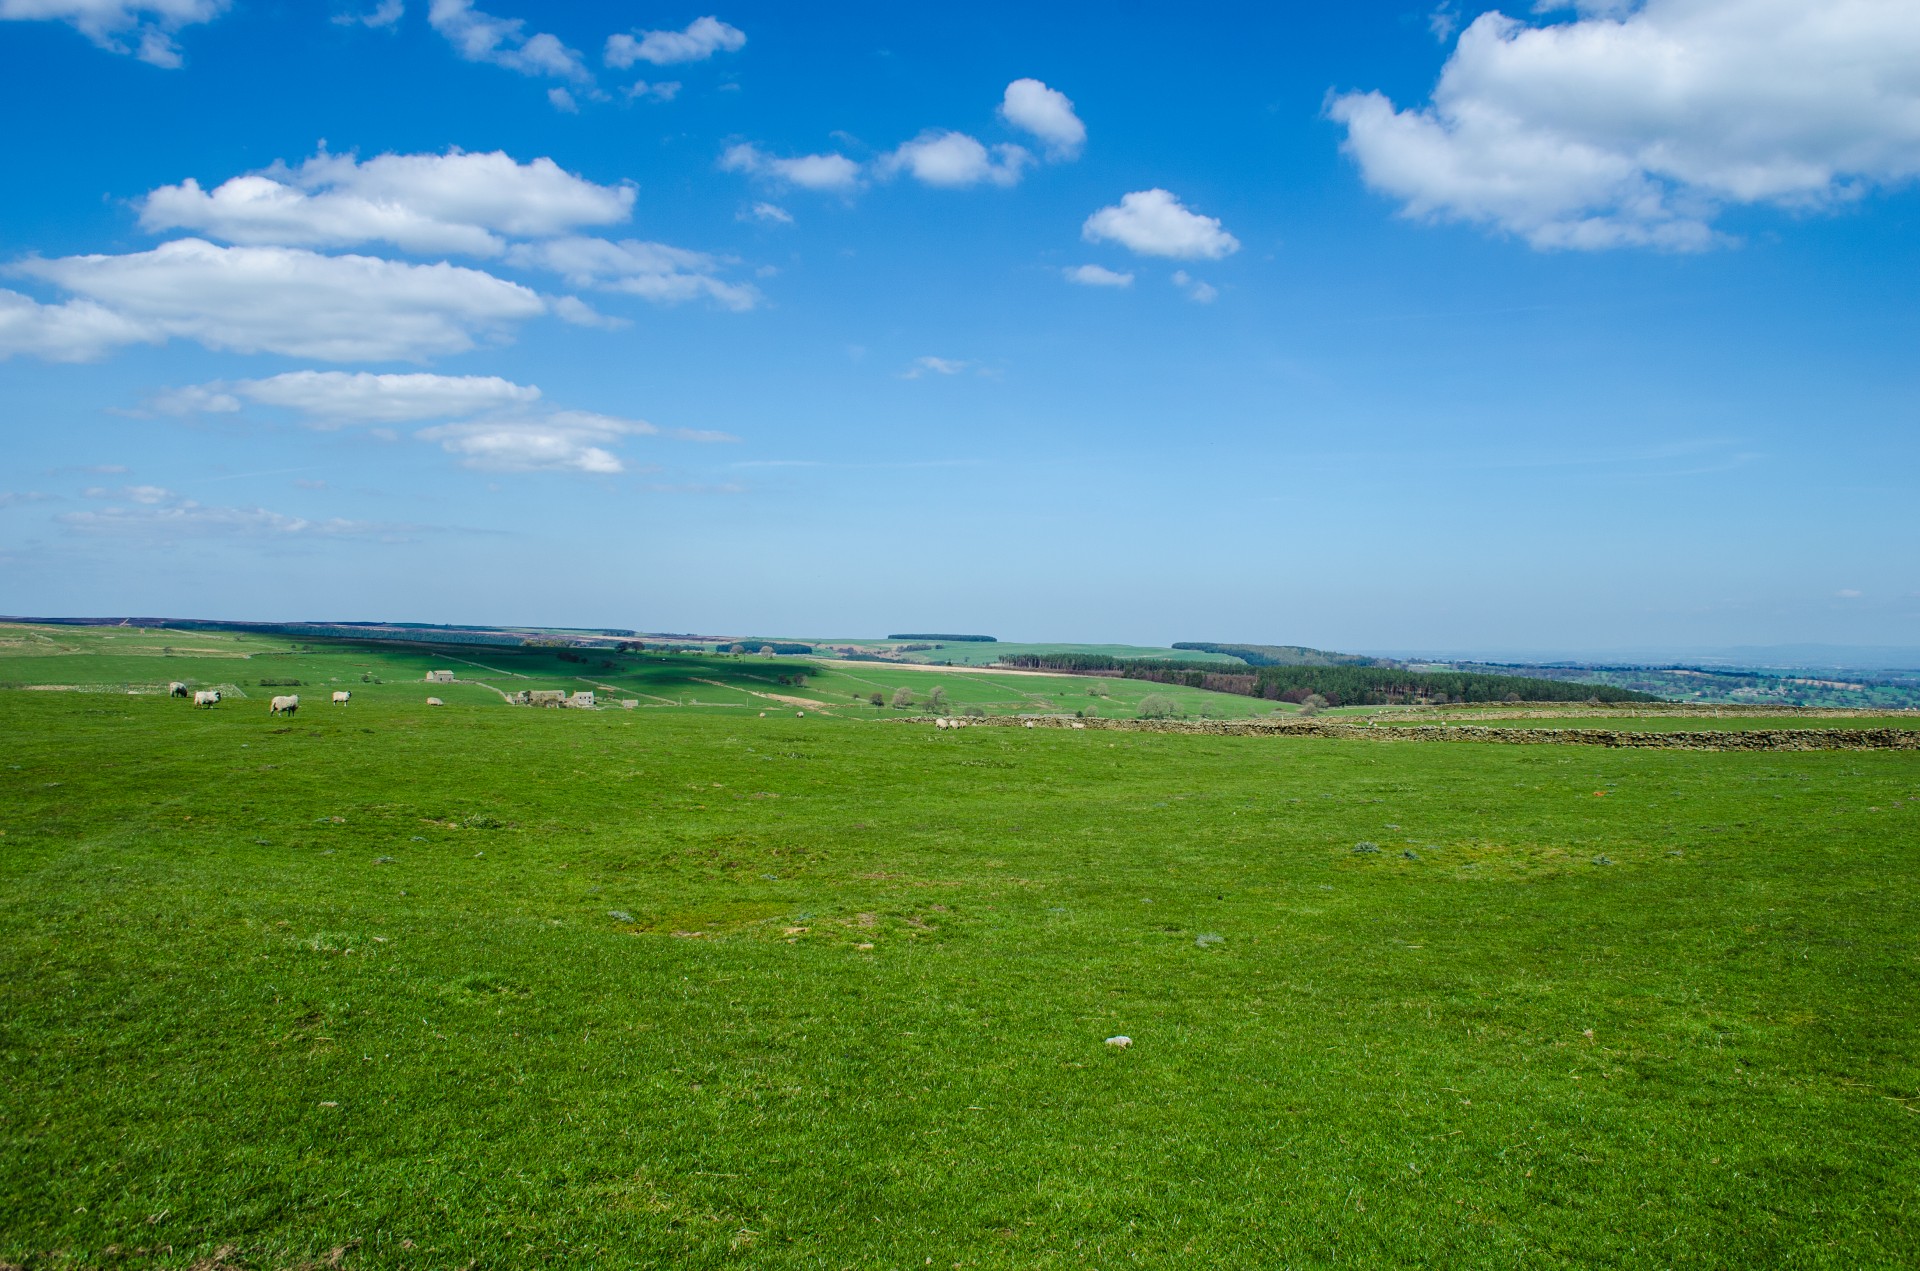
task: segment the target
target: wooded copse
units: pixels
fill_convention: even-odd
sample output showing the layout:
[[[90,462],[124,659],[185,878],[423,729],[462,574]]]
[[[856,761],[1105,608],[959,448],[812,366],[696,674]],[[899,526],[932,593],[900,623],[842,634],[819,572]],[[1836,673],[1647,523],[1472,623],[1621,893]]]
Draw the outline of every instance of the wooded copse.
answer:
[[[916,641],[997,643],[997,637],[985,635],[919,633],[917,634],[892,634],[885,638],[891,641]]]
[[[1316,693],[1332,705],[1387,705],[1420,702],[1580,701],[1633,702],[1662,700],[1651,695],[1612,687],[1505,675],[1456,672],[1418,672],[1394,666],[1259,666],[1240,671],[1222,671],[1213,665],[1159,660],[1133,660],[1093,654],[1020,654],[1002,658],[1002,665],[1129,678],[1299,704]]]

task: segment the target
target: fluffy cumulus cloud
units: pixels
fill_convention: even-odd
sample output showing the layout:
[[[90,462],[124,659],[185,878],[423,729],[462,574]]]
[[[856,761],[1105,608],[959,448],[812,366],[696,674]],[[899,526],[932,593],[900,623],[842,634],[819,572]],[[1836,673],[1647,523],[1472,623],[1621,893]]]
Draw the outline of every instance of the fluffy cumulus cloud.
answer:
[[[589,82],[592,78],[579,54],[550,33],[525,34],[525,20],[500,18],[474,8],[471,0],[431,0],[428,12],[429,24],[452,44],[465,60],[493,64],[524,74]]]
[[[278,162],[261,173],[232,178],[208,191],[191,178],[150,192],[139,204],[141,225],[150,231],[186,229],[234,243],[335,248],[382,241],[408,251],[496,255],[506,248],[504,236],[530,237],[562,234],[584,226],[615,224],[629,218],[636,194],[630,185],[601,185],[567,172],[545,156],[522,164],[502,152],[472,153],[453,150],[443,154],[383,154],[362,162],[352,155],[319,154],[294,168]]]
[[[1407,216],[1478,223],[1517,235],[1538,248],[1596,249],[1627,246],[1698,249],[1719,241],[1714,219],[1728,206],[1761,204],[1794,209],[1823,209],[1920,174],[1920,7],[1908,0],[1647,0],[1640,4],[1586,2],[1573,20],[1538,25],[1484,13],[1463,31],[1427,106],[1402,110],[1377,91],[1333,98],[1328,113],[1347,128],[1346,147],[1371,187],[1400,201]]]
[[[89,300],[44,305],[28,296],[0,287],[0,361],[19,354],[60,362],[84,362],[96,360],[115,349],[133,343],[158,343],[166,338],[163,332]]]
[[[1116,288],[1130,287],[1134,281],[1134,275],[1130,272],[1119,272],[1094,264],[1085,264],[1063,270],[1063,274],[1069,282],[1085,286]]]
[[[722,51],[734,53],[746,45],[747,38],[744,32],[712,16],[696,18],[683,30],[652,30],[615,34],[608,39],[605,49],[605,61],[610,66],[624,69],[641,60],[656,66],[703,61]]]
[[[1125,194],[1119,204],[1097,210],[1083,225],[1083,237],[1090,242],[1109,241],[1123,246],[1139,254],[1184,259],[1220,259],[1240,249],[1240,242],[1223,229],[1221,221],[1189,210],[1169,191],[1157,188]]]
[[[161,414],[232,413],[254,406],[290,411],[301,422],[316,428],[361,427],[374,436],[392,439],[389,426],[443,420],[413,434],[459,458],[465,468],[495,472],[567,472],[583,474],[617,474],[628,468],[615,449],[626,439],[643,436],[693,442],[731,442],[737,439],[721,431],[660,428],[649,422],[584,411],[544,409],[541,389],[492,376],[459,376],[302,370],[259,379],[211,382],[166,390],[147,400],[148,409]],[[118,497],[141,500],[124,491]]]
[[[704,298],[730,310],[743,311],[756,307],[763,298],[750,284],[728,282],[717,276],[724,262],[708,254],[640,240],[614,241],[592,237],[574,236],[514,246],[507,259],[514,265],[551,271],[572,285],[634,294],[656,303],[674,303]]]
[[[1076,158],[1084,146],[1086,130],[1069,97],[1036,79],[1024,78],[1009,83],[999,113],[1008,123],[1029,133],[1043,141],[1049,158],[1058,160]]]
[[[0,21],[58,20],[69,24],[101,48],[123,54],[130,53],[155,66],[173,69],[183,64],[174,36],[182,27],[211,21],[227,9],[229,0],[0,0]]]
[[[1033,161],[1030,153],[1018,145],[1001,144],[990,149],[971,136],[956,131],[928,130],[878,160],[875,171],[883,178],[906,172],[927,186],[961,188],[988,183],[1005,187],[1017,184],[1024,169]]]
[[[837,152],[786,157],[774,156],[749,143],[732,145],[723,153],[719,165],[721,169],[764,178],[780,183],[818,191],[846,192],[857,188],[861,181],[861,164]]]
[[[483,272],[444,264],[418,265],[359,255],[326,256],[302,249],[271,247],[223,247],[198,239],[182,239],[142,253],[30,259],[13,266],[15,272],[57,285],[82,304],[40,305],[22,316],[17,301],[0,301],[0,348],[7,330],[42,315],[95,336],[111,335],[116,343],[177,337],[236,352],[269,352],[334,361],[414,360],[471,349],[480,338],[503,335],[512,325],[547,311],[548,303],[532,290]],[[113,329],[88,304],[112,314]]]
[[[149,400],[148,407],[163,414],[232,413],[249,404],[293,411],[309,424],[320,427],[408,423],[532,407],[541,397],[541,389],[493,376],[452,376],[427,373],[386,373],[303,370],[257,379],[212,382],[168,390]]]

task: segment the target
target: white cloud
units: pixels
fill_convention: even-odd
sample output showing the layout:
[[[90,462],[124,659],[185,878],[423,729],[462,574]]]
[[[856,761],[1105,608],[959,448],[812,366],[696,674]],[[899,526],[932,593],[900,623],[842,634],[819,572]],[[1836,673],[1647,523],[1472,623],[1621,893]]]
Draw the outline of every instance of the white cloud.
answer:
[[[537,411],[543,400],[540,388],[490,376],[447,376],[427,373],[381,374],[304,370],[255,380],[217,381],[167,390],[148,400],[148,409],[169,414],[238,411],[248,404],[290,410],[311,427],[359,426],[380,440],[396,440],[397,434],[385,425],[450,420],[418,431],[413,435],[459,457],[465,467],[492,471],[566,471],[584,473],[618,473],[626,467],[613,448],[627,437],[658,436],[689,442],[734,442],[737,438],[715,430],[662,429],[646,421],[577,410]]]
[[[563,411],[536,418],[505,418],[469,421],[435,426],[415,433],[420,439],[438,443],[447,452],[461,457],[463,466],[478,470],[504,472],[556,471],[598,475],[618,474],[626,469],[622,460],[608,448],[627,436],[656,434],[659,430],[650,423],[587,412]]]
[[[792,224],[794,220],[793,216],[783,208],[775,204],[763,201],[754,203],[751,207],[742,212],[739,219],[749,219],[780,224]]]
[[[26,504],[48,501],[53,497],[38,491],[0,491],[0,508],[6,508]]]
[[[555,109],[564,113],[579,114],[579,105],[572,93],[563,87],[555,87],[548,90],[548,100]]]
[[[742,31],[712,16],[696,18],[683,31],[651,30],[636,32],[641,38],[622,33],[610,36],[605,47],[605,60],[608,66],[625,69],[640,60],[656,65],[666,65],[706,60],[719,51],[736,52],[746,44],[748,38]]]
[[[492,256],[505,248],[501,235],[544,236],[568,232],[581,226],[619,223],[629,218],[636,194],[630,185],[600,185],[563,170],[548,157],[520,164],[503,152],[471,153],[455,149],[443,154],[383,154],[363,162],[350,155],[319,154],[294,168],[277,162],[263,173],[233,178],[206,192],[192,179],[154,190],[140,202],[141,225],[150,231],[189,229],[237,243],[294,246],[345,246],[381,240],[410,251],[451,251]]]
[[[361,372],[303,370],[260,379],[220,381],[168,390],[148,400],[149,408],[167,414],[236,412],[245,403],[292,410],[316,426],[413,422],[531,406],[541,398],[541,389],[493,376],[451,376],[428,373],[380,374]]]
[[[17,292],[0,287],[0,361],[19,354],[60,362],[82,362],[96,360],[115,348],[134,343],[159,343],[166,337],[161,332],[91,301],[77,301],[45,305]]]
[[[592,79],[579,54],[550,33],[522,34],[526,23],[520,19],[502,19],[473,8],[472,0],[431,0],[428,15],[430,25],[450,42],[464,60],[494,64],[529,76],[545,76],[587,82]]]
[[[113,490],[97,487],[89,488],[83,491],[84,497],[102,500],[123,500],[149,506],[178,500],[179,496],[163,487],[152,485],[132,485]]]
[[[101,48],[118,53],[133,53],[141,60],[162,68],[178,68],[183,62],[172,36],[184,26],[209,22],[226,10],[229,0],[0,0],[0,21],[58,20],[69,24]]]
[[[99,355],[109,334],[114,343],[182,337],[216,348],[244,352],[270,352],[335,361],[413,360],[472,349],[477,337],[502,335],[512,324],[546,312],[549,304],[530,289],[480,271],[445,264],[417,265],[355,255],[329,257],[296,248],[221,247],[199,239],[182,239],[142,253],[25,260],[12,270],[56,284],[99,309],[73,304],[37,307],[97,339],[92,350],[65,359]],[[15,293],[0,293],[0,348],[8,328],[6,297]]]
[[[377,29],[393,29],[404,14],[404,0],[381,0],[373,10],[362,13],[343,13],[334,15],[333,22],[338,25],[349,26],[357,25]]]
[[[1117,272],[1092,263],[1062,270],[1067,281],[1086,286],[1107,287],[1130,287],[1134,281],[1134,275],[1130,272]]]
[[[677,81],[656,82],[651,84],[644,80],[638,80],[626,90],[626,95],[629,99],[650,98],[662,102],[670,102],[676,98],[682,87],[681,83]]]
[[[132,536],[160,542],[183,537],[367,537],[396,539],[417,528],[336,518],[309,519],[259,508],[208,506],[155,487],[134,487],[121,492],[87,491],[90,497],[126,498],[133,506],[115,505],[100,509],[61,513],[53,519],[77,533]]]
[[[1199,304],[1210,304],[1218,297],[1218,290],[1206,282],[1195,279],[1184,270],[1177,270],[1171,276],[1170,280],[1174,286],[1185,291],[1190,299]]]
[[[720,169],[764,177],[808,189],[826,191],[850,191],[860,184],[861,166],[853,160],[837,153],[816,154],[782,158],[773,156],[750,144],[743,143],[728,147],[719,162]]]
[[[1428,15],[1428,26],[1435,39],[1442,43],[1447,42],[1459,28],[1461,16],[1460,10],[1452,0],[1443,0]]]
[[[923,356],[915,359],[911,367],[900,375],[903,379],[918,379],[929,373],[947,376],[959,374],[970,366],[970,362],[933,356]]]
[[[1238,250],[1241,243],[1222,228],[1221,220],[1190,211],[1168,190],[1158,188],[1126,194],[1118,205],[1099,209],[1083,225],[1083,237],[1088,241],[1109,241],[1118,243],[1139,254],[1188,259],[1220,259]]]
[[[1024,78],[1009,83],[999,112],[1007,122],[1040,138],[1046,143],[1048,157],[1057,160],[1077,158],[1084,144],[1087,131],[1069,98],[1036,79]]]
[[[955,131],[927,130],[879,160],[875,169],[884,178],[905,170],[926,185],[947,188],[963,188],[986,182],[1005,187],[1015,185],[1033,157],[1022,147],[1010,144],[996,145],[991,151],[974,137]]]
[[[757,307],[763,298],[752,285],[728,282],[716,276],[723,263],[711,255],[658,243],[630,239],[618,241],[576,236],[514,246],[507,259],[516,266],[546,269],[563,277],[570,285],[594,287],[636,295],[656,303],[676,303],[704,297],[737,312]]]
[[[1582,3],[1578,20],[1533,27],[1497,13],[1482,14],[1462,34],[1425,108],[1401,110],[1377,91],[1333,98],[1328,113],[1348,129],[1345,146],[1371,187],[1401,201],[1406,216],[1483,224],[1517,235],[1538,248],[1600,249],[1627,245],[1700,250],[1721,240],[1713,221],[1728,205],[1761,204],[1794,209],[1822,209],[1920,175],[1920,9],[1908,0],[1645,0],[1644,5]]]

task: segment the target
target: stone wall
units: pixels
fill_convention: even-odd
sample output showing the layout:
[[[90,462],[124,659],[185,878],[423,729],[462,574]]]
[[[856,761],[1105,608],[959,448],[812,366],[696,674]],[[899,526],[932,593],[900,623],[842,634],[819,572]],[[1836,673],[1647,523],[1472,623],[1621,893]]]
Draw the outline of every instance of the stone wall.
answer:
[[[1846,729],[1834,728],[1635,732],[1616,729],[1572,728],[1500,728],[1466,725],[1375,726],[1318,720],[1277,722],[1250,720],[1120,720],[1050,716],[994,716],[971,721],[977,725],[1160,733],[1181,735],[1302,737],[1390,742],[1479,742],[1513,744],[1551,744],[1630,748],[1729,751],[1920,750],[1920,729]],[[932,723],[934,717],[916,717],[902,722]]]

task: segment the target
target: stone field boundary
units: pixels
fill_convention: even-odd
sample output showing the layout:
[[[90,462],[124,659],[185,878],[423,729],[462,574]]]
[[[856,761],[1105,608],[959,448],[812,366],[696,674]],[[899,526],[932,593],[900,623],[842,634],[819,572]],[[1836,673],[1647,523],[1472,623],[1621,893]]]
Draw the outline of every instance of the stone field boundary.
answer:
[[[1120,720],[1050,716],[991,716],[966,719],[966,726],[1027,727],[1100,731],[1144,732],[1176,735],[1297,737],[1388,742],[1473,742],[1533,745],[1579,745],[1618,748],[1723,751],[1920,750],[1920,729],[1841,729],[1831,728],[1640,732],[1587,728],[1503,728],[1467,725],[1373,726],[1325,721],[1287,722],[1208,720]],[[936,717],[919,715],[898,722],[932,724]]]

